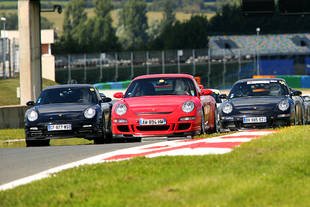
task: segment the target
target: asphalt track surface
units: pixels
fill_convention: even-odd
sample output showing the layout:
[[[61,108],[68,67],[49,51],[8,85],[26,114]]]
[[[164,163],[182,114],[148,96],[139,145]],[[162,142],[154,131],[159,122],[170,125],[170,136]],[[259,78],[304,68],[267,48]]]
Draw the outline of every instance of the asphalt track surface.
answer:
[[[97,145],[86,145],[64,146],[35,147],[27,148],[4,148],[0,149],[0,185],[10,182],[17,179],[32,175],[51,168],[97,155],[121,149],[144,145],[156,142],[157,141],[148,141],[144,142],[139,142],[117,143]]]
[[[189,139],[182,137],[171,139],[155,138],[149,139],[145,139],[141,142],[116,143],[100,145],[90,145],[60,146],[5,149],[0,149],[0,190],[5,190],[29,183],[49,176],[60,171],[85,164],[92,164],[113,161],[119,161],[141,156],[150,158],[160,156],[177,156],[196,155],[219,154],[229,153],[235,148],[246,142],[256,139],[275,132],[277,130],[247,130],[229,134],[217,136],[207,139],[200,138],[196,139]]]

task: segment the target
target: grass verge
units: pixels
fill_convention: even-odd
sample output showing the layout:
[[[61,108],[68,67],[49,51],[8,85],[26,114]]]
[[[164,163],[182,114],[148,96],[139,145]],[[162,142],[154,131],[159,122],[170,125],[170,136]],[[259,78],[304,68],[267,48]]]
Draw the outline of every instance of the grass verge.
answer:
[[[25,138],[24,129],[1,129],[0,132],[0,148],[12,148],[25,147],[26,145],[25,141],[24,140]],[[92,141],[80,138],[68,138],[66,139],[53,139],[49,142],[51,146],[70,145],[93,144],[92,143],[94,142]]]
[[[11,79],[0,80],[0,98],[1,96],[0,102],[0,106],[7,105],[19,105],[20,103],[19,98],[17,98],[17,86],[18,88],[20,84],[19,82],[19,78],[9,78]],[[53,81],[47,79],[43,79],[43,89],[47,87],[47,86],[56,85],[57,83]]]
[[[227,206],[231,207],[250,206],[309,206],[310,200],[310,150],[310,126],[299,126],[281,129],[278,133],[244,144],[232,152],[224,155],[162,157],[149,159],[145,158],[139,158],[127,161],[107,163],[80,167],[62,172],[52,177],[10,190],[0,192],[1,206],[117,206]]]

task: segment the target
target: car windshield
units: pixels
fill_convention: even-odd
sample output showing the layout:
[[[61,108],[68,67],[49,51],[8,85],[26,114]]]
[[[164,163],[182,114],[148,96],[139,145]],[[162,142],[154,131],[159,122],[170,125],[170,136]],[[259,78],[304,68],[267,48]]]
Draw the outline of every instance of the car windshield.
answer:
[[[281,96],[288,95],[289,93],[288,89],[284,81],[276,81],[278,80],[272,81],[268,81],[270,80],[264,81],[258,81],[252,80],[254,81],[249,81],[238,83],[232,87],[229,97],[230,98],[246,97],[251,96]]]
[[[43,91],[37,101],[38,106],[39,105],[47,104],[60,103],[71,103],[90,104],[94,104],[98,101],[97,96],[94,88],[89,88],[83,87],[85,88],[81,88],[71,87],[73,88],[67,87],[69,88],[60,88],[48,89]]]
[[[188,78],[150,78],[148,79],[139,79],[132,82],[126,92],[125,95],[126,98],[131,97],[144,96],[167,95],[182,95],[197,96],[195,86],[192,80]]]

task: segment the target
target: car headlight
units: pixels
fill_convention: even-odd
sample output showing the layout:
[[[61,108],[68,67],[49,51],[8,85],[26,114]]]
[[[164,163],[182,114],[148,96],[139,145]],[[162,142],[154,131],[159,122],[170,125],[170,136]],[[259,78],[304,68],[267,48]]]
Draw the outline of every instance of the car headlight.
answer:
[[[222,109],[223,113],[228,114],[232,112],[233,108],[232,104],[228,103],[225,103]]]
[[[191,101],[185,101],[187,102],[183,103],[182,108],[183,112],[189,113],[190,112],[194,110],[195,106],[195,104]]]
[[[288,100],[283,100],[279,102],[278,106],[279,110],[284,111],[286,111],[289,107],[290,106]]]
[[[96,113],[96,110],[94,108],[90,107],[91,108],[87,108],[84,112],[84,114],[85,118],[90,119],[94,117]]]
[[[38,119],[38,115],[37,111],[33,110],[31,110],[27,115],[27,119],[32,122],[33,121],[37,120]]]
[[[118,104],[115,109],[115,113],[118,115],[120,115],[120,116],[125,114],[127,111],[127,106],[124,104]]]

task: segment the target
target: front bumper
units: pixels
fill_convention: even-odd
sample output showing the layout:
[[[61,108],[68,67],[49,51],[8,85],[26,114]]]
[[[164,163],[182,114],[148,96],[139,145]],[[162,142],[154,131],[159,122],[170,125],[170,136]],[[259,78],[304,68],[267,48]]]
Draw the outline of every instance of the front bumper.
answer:
[[[44,122],[33,124],[35,123],[29,124],[28,122],[25,126],[26,139],[29,140],[38,140],[56,138],[78,137],[80,138],[93,139],[98,137],[103,136],[102,125],[100,121],[92,120],[87,120],[83,119],[85,120],[78,120],[62,122]],[[61,124],[71,124],[72,129],[70,130],[65,130],[49,131],[48,129],[48,125],[58,125]]]
[[[286,114],[265,115],[249,115],[243,115],[245,114],[239,115],[229,115],[221,116],[220,119],[221,124],[222,128],[226,129],[230,129],[251,128],[264,128],[273,127],[286,126],[290,125],[292,121],[291,118],[291,114],[289,113],[284,113]],[[244,122],[245,118],[252,118],[254,117],[266,117],[266,122],[250,123],[246,123]]]
[[[112,118],[112,132],[114,138],[124,138],[137,137],[139,138],[144,137],[167,136],[167,137],[180,136],[196,135],[196,134],[200,133],[201,127],[201,116],[188,116],[193,118],[190,120],[180,120],[181,117],[175,117],[172,119],[168,118],[164,118],[166,120],[166,124],[160,125],[140,125],[139,122],[140,117],[131,118],[127,119],[119,118]],[[162,117],[158,117],[154,118],[151,119],[164,119]],[[142,117],[145,119],[150,119],[149,117]],[[123,119],[123,122],[119,121]]]

